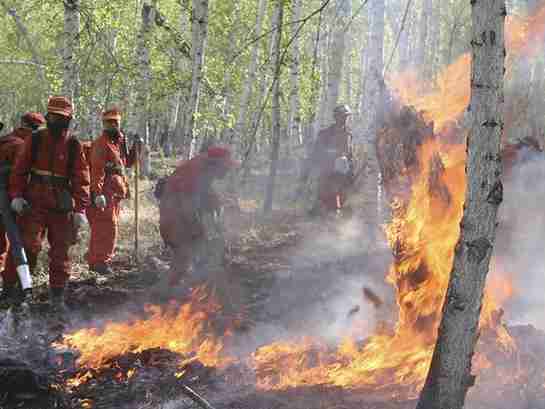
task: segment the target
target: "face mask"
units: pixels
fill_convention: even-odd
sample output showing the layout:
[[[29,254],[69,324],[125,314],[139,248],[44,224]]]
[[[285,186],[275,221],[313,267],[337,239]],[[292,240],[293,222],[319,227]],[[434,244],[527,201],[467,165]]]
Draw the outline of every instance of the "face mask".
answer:
[[[69,121],[66,121],[62,120],[51,122],[53,121],[48,120],[47,123],[47,127],[53,135],[58,136],[60,136],[64,130],[68,129],[69,125]]]
[[[105,134],[109,136],[110,138],[114,139],[118,139],[118,138],[120,135],[120,133],[118,129],[114,128],[108,128],[104,129]]]

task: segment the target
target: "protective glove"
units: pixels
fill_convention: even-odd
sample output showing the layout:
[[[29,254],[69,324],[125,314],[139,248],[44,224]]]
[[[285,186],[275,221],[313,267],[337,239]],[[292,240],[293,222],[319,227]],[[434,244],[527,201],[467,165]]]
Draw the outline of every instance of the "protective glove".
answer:
[[[23,198],[19,197],[15,198],[11,201],[11,209],[19,215],[22,215],[27,208],[29,207],[29,203]]]
[[[105,196],[103,195],[97,195],[95,198],[94,203],[97,208],[102,209],[106,208],[107,204],[107,201]]]
[[[79,230],[81,227],[85,226],[88,222],[88,221],[85,215],[81,213],[74,213],[73,218],[73,220],[74,228]]]

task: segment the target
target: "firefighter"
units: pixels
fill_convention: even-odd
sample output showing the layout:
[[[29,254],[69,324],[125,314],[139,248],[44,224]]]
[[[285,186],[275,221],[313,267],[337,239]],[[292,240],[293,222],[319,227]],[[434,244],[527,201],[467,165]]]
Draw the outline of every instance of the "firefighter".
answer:
[[[4,136],[0,139],[0,166],[7,166],[12,167],[16,157],[22,149],[25,140],[31,136],[32,131],[45,124],[45,119],[42,114],[33,112],[27,112],[21,118],[20,126],[11,133]],[[1,274],[4,282],[6,281],[4,272],[7,253],[8,253],[9,243],[3,224],[0,221],[0,263],[2,270]],[[9,299],[15,297],[15,287],[9,285],[4,285],[2,293],[0,296],[1,299]]]
[[[90,224],[91,233],[87,258],[90,270],[102,274],[112,274],[110,263],[114,255],[116,241],[118,233],[118,222],[121,200],[128,197],[129,187],[125,172],[125,167],[132,167],[142,146],[142,142],[137,138],[130,152],[127,153],[125,135],[120,131],[121,113],[116,107],[103,112],[103,132],[92,144],[90,157],[91,179],[91,205],[87,212]]]
[[[340,105],[335,108],[333,112],[335,123],[329,127],[321,130],[318,135],[311,154],[311,164],[318,176],[318,201],[312,210],[313,214],[323,209],[327,212],[332,211],[340,211],[344,204],[345,198],[345,188],[351,179],[352,165],[352,136],[350,131],[347,126],[347,120],[351,114],[350,108],[346,105]]]
[[[74,234],[87,223],[85,210],[89,202],[89,189],[90,179],[81,144],[70,135],[69,127],[73,114],[72,104],[65,96],[50,97],[48,102],[45,127],[32,134],[32,137],[26,139],[16,160],[10,177],[9,188],[12,209],[18,216],[18,223],[31,270],[35,269],[37,257],[41,249],[44,235],[49,242],[49,273],[50,303],[54,310],[61,312],[65,310],[64,293],[70,270],[69,246],[74,242]],[[11,257],[8,257],[4,278],[4,285],[13,286],[17,279],[16,269]]]
[[[226,148],[218,146],[210,146],[205,152],[201,153],[192,159],[181,163],[172,175],[168,177],[163,187],[160,198],[160,233],[166,245],[172,249],[174,254],[168,278],[168,285],[178,285],[180,280],[195,259],[202,251],[207,242],[214,241],[215,229],[221,227],[210,222],[211,216],[220,214],[220,201],[212,186],[212,182],[225,177],[228,171],[239,165],[236,161],[232,160],[230,151]],[[223,254],[220,249],[215,256],[220,259]],[[210,265],[222,262],[208,260]],[[223,237],[217,237],[219,243]],[[204,259],[208,258],[205,254]]]

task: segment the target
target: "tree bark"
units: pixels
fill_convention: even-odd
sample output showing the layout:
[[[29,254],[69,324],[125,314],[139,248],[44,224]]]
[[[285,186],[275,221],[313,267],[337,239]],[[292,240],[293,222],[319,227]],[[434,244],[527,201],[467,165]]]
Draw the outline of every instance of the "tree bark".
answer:
[[[233,98],[233,72],[234,68],[232,63],[237,47],[237,35],[239,31],[241,15],[241,5],[235,1],[231,15],[232,24],[229,31],[228,40],[229,46],[225,48],[225,54],[224,79],[222,93],[223,97],[222,106],[222,122],[221,139],[231,143],[234,132],[230,118],[232,112]]]
[[[284,0],[276,0],[274,20],[276,29],[273,36],[273,54],[274,58],[273,73],[272,102],[272,144],[271,148],[269,178],[267,182],[263,210],[265,214],[270,213],[272,209],[274,193],[274,187],[277,170],[281,135],[280,85],[281,63],[281,46],[283,23]]]
[[[435,75],[435,74],[439,68],[440,60],[441,53],[439,52],[441,45],[441,0],[434,0],[432,4],[430,27],[430,55],[431,59],[429,62],[429,71],[430,77]]]
[[[323,29],[319,44],[319,60],[321,64],[320,82],[320,101],[317,122],[318,125],[315,129],[315,138],[319,130],[327,126],[331,123],[331,113],[327,112],[328,105],[327,101],[328,95],[329,61],[328,55],[331,39],[331,29],[330,22],[334,19],[331,12],[332,8],[330,4],[323,10],[322,31]]]
[[[187,111],[186,109],[188,97],[187,92],[183,89],[179,89],[176,95],[177,101],[177,109],[175,122],[172,130],[170,131],[174,134],[175,144],[179,147],[184,146],[185,142],[184,137],[185,139],[184,129],[187,118]],[[190,0],[180,0],[179,28],[181,35],[186,35],[189,31],[189,20]],[[178,51],[177,70],[179,75],[187,70],[188,68],[187,60],[181,56],[181,52]]]
[[[419,34],[419,41],[417,51],[416,64],[424,78],[430,78],[425,76],[428,67],[426,65],[426,52],[428,49],[428,28],[432,11],[432,0],[423,0],[422,8],[419,25],[420,29]]]
[[[364,88],[360,106],[363,129],[356,129],[354,136],[354,153],[356,161],[356,174],[360,175],[355,186],[356,192],[347,200],[360,216],[365,226],[368,235],[372,240],[377,237],[380,222],[379,213],[380,178],[375,146],[377,131],[382,125],[383,117],[384,82],[382,75],[384,65],[383,58],[385,0],[378,0],[368,4],[370,21],[368,35],[367,49],[368,53],[366,75],[364,79]]]
[[[337,0],[335,4],[334,23],[332,30],[332,39],[328,57],[329,57],[327,83],[327,93],[326,100],[325,117],[331,120],[333,111],[338,102],[343,70],[343,65],[345,57],[346,41],[346,32],[345,27],[351,14],[350,0]]]
[[[416,409],[462,409],[467,392],[474,382],[474,377],[471,373],[471,363],[478,334],[478,326],[485,283],[495,237],[497,211],[502,199],[500,140],[503,124],[503,83],[505,50],[504,39],[505,0],[473,0],[472,5],[472,62],[470,111],[471,117],[471,128],[467,140],[467,159],[466,164],[467,184],[463,217],[460,225],[461,229],[443,309],[443,313],[430,369]]]
[[[145,140],[146,145],[150,143],[149,132],[149,97],[151,89],[152,74],[151,72],[150,49],[149,48],[154,25],[156,9],[154,4],[144,1],[141,12],[142,21],[140,30],[138,34],[136,56],[138,71],[138,83],[136,89],[136,103],[134,111],[135,115],[136,133]],[[147,177],[151,171],[150,166],[149,149],[143,149],[141,157],[141,175]]]
[[[192,59],[193,63],[192,72],[192,80],[191,91],[188,104],[187,120],[185,126],[185,141],[191,141],[189,152],[189,159],[197,154],[199,150],[197,135],[194,128],[196,116],[198,112],[201,86],[202,82],[205,59],[205,54],[208,31],[209,0],[194,0],[192,14]]]
[[[301,128],[301,108],[299,91],[300,71],[300,34],[298,31],[300,23],[292,23],[292,28],[291,33],[292,37],[296,36],[293,41],[291,51],[290,78],[290,101],[288,117],[287,134],[288,144],[297,144],[302,145],[303,143]],[[292,21],[300,21],[302,12],[302,0],[293,0],[292,7]]]
[[[259,52],[261,45],[259,41],[257,41],[253,44],[250,58],[250,62],[248,70],[248,74],[244,83],[242,94],[239,105],[237,121],[235,125],[235,134],[238,139],[237,143],[240,149],[243,145],[243,139],[246,135],[248,121],[247,120],[249,104],[251,99],[254,84],[256,80],[259,57]],[[257,11],[256,21],[253,34],[254,38],[258,38],[261,34],[266,8],[268,2],[265,0],[259,0]]]
[[[76,115],[77,115],[78,106],[77,102],[79,91],[79,69],[77,59],[77,54],[79,47],[80,23],[80,0],[64,0],[64,36],[63,59],[63,82],[62,91],[63,95],[69,97],[74,106]]]

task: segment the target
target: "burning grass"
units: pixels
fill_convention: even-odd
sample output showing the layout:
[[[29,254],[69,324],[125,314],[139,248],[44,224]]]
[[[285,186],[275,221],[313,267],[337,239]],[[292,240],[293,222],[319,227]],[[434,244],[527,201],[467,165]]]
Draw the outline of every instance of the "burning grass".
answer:
[[[161,348],[183,355],[192,355],[192,359],[197,359],[209,366],[221,367],[228,363],[230,359],[221,355],[224,339],[228,336],[227,332],[218,336],[213,325],[215,321],[214,316],[218,314],[221,308],[213,298],[209,295],[203,286],[193,290],[189,301],[181,305],[174,303],[165,307],[150,305],[146,306],[147,317],[143,318],[137,317],[126,322],[108,322],[101,328],[85,328],[64,336],[63,342],[57,346],[63,348],[71,348],[77,350],[79,354],[77,364],[84,367],[98,369],[109,360],[127,353],[139,353],[145,350]]]

